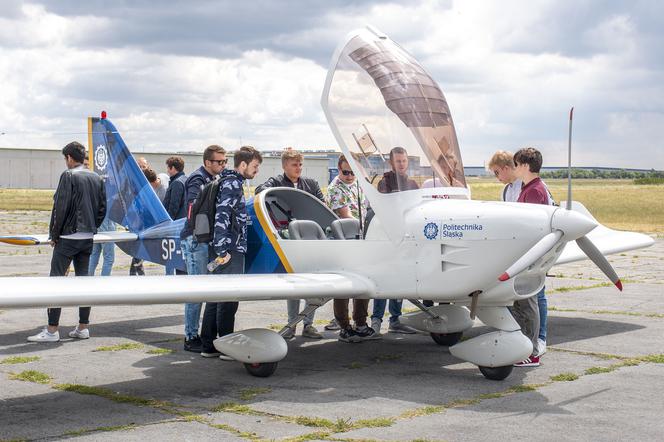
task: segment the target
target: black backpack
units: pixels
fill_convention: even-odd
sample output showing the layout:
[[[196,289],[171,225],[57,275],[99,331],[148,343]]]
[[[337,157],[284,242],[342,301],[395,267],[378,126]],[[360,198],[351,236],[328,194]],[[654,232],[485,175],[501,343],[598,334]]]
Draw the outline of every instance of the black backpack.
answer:
[[[214,226],[216,210],[216,201],[220,186],[226,180],[232,178],[232,176],[227,176],[216,178],[205,185],[194,202],[189,215],[188,221],[193,231],[193,235],[198,243],[208,243],[212,241],[214,233]],[[232,218],[232,229],[235,229],[236,220],[235,211],[233,211]]]

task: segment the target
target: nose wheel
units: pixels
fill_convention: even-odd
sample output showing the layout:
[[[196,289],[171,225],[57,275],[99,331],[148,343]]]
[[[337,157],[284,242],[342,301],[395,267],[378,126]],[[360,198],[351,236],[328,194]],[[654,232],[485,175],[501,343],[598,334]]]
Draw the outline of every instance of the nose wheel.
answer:
[[[244,363],[244,366],[248,373],[253,376],[260,377],[268,377],[272,375],[276,370],[279,362],[269,362],[267,363]]]
[[[446,333],[434,333],[430,333],[432,339],[438,344],[444,346],[453,346],[459,342],[464,332]]]
[[[506,365],[508,366],[492,367],[487,367],[479,366],[480,371],[487,379],[501,381],[508,377],[511,373],[513,369],[513,365]]]

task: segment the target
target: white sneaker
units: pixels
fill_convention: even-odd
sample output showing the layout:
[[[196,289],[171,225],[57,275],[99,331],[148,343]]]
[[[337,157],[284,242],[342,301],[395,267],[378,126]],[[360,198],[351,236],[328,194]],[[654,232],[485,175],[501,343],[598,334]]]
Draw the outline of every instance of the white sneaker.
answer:
[[[27,340],[31,342],[57,342],[60,340],[59,331],[55,331],[55,333],[49,333],[46,327],[41,332],[35,335],[27,337]]]
[[[77,327],[74,330],[70,331],[68,335],[72,338],[83,339],[88,339],[90,336],[89,330],[88,328],[81,330]]]
[[[546,341],[543,340],[538,338],[537,352],[537,356],[540,356],[546,353],[547,349]]]
[[[219,359],[225,361],[234,361],[235,359],[223,353],[222,352],[219,356]]]
[[[371,327],[375,332],[376,336],[382,336],[380,331],[381,329],[382,322],[380,319],[376,318],[372,318],[371,321]]]

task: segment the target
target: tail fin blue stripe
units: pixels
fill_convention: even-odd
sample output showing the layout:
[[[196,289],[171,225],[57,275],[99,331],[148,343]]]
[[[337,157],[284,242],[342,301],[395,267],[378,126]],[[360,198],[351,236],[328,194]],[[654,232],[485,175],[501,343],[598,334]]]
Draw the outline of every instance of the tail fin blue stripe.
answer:
[[[139,232],[171,219],[126,146],[113,124],[106,119],[92,118],[92,146],[94,162],[94,170],[105,178],[106,184],[107,206],[111,220],[124,226],[132,232]]]

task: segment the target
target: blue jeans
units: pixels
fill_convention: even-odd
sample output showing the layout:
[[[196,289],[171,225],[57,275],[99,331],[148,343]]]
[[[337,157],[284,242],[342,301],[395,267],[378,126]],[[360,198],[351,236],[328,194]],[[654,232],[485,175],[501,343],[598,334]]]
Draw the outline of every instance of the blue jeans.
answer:
[[[540,321],[539,334],[538,338],[546,342],[547,334],[547,318],[548,310],[547,299],[545,293],[545,287],[543,287],[541,291],[537,294],[537,298],[540,317]]]
[[[103,255],[103,262],[101,272],[101,276],[109,276],[111,273],[114,260],[114,252],[115,244],[111,242],[112,243],[101,243],[93,244],[92,252],[90,256],[88,275],[94,276],[98,264],[100,259],[100,255]]]
[[[191,235],[181,241],[181,247],[187,270],[187,274],[192,275],[202,275],[207,274],[208,254],[208,243],[198,243]],[[201,309],[201,303],[186,303],[184,312],[185,320],[185,335],[186,339],[190,339],[198,335]]]
[[[300,311],[301,300],[287,300],[287,304],[288,320],[289,323],[295,321]],[[308,315],[302,321],[305,327],[313,324],[315,312],[315,310]],[[305,300],[304,305],[305,309],[308,305],[308,304]]]
[[[403,300],[389,299],[389,311],[390,315],[389,322],[391,323],[395,323],[399,321],[399,317],[402,313],[402,306]],[[373,310],[371,318],[374,319],[374,318],[378,319],[382,321],[386,309],[387,303],[387,299],[373,299]]]

